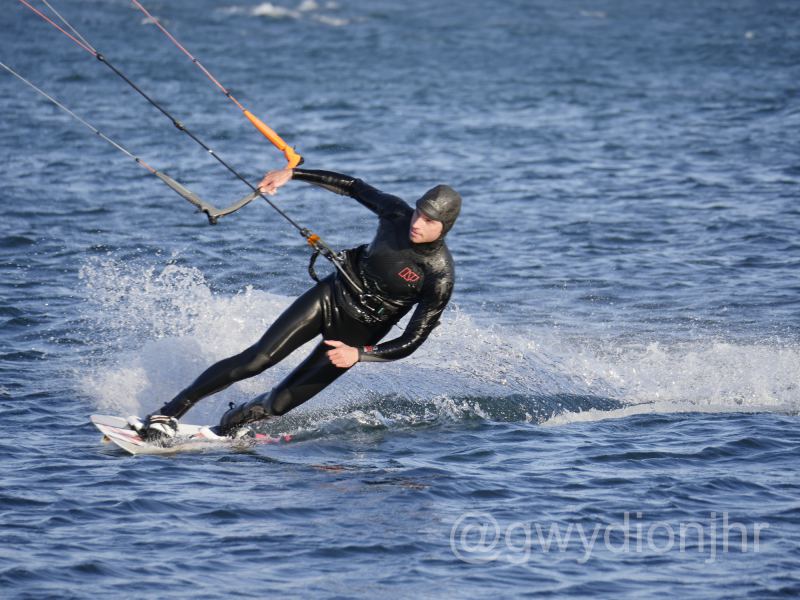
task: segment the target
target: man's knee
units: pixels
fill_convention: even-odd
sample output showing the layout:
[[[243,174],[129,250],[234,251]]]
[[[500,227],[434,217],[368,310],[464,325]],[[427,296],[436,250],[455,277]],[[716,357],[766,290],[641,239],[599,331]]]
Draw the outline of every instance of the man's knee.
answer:
[[[241,353],[234,358],[235,366],[231,371],[234,380],[239,380],[251,377],[259,374],[276,363],[274,354],[270,352],[259,352],[256,347],[251,347]]]

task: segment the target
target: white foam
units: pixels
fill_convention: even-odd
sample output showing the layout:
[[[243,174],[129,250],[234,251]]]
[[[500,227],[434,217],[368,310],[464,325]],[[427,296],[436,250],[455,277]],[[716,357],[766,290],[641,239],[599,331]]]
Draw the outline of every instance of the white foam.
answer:
[[[252,8],[250,14],[256,16],[275,18],[293,18],[297,19],[301,16],[299,10],[292,10],[266,2]]]
[[[221,10],[227,14],[244,14],[271,19],[284,19],[303,20],[307,14],[314,21],[333,27],[341,27],[349,24],[350,20],[326,14],[321,14],[322,10],[338,10],[338,4],[331,2],[326,3],[324,9],[314,0],[302,0],[294,9],[268,2],[264,2],[254,6],[231,6]]]
[[[323,24],[328,25],[334,27],[342,27],[349,24],[349,21],[346,19],[339,18],[323,15],[314,15],[314,20]]]
[[[213,295],[199,270],[171,265],[162,268],[134,266],[112,260],[88,262],[81,270],[87,295],[91,302],[87,317],[94,325],[96,342],[106,349],[107,357],[93,365],[82,379],[82,388],[96,403],[99,409],[116,409],[123,407],[129,412],[142,414],[155,408],[170,398],[214,362],[241,351],[258,340],[271,321],[288,305],[291,299],[248,288],[233,296]],[[235,393],[221,394],[214,406],[225,400],[240,400],[263,391],[265,382],[243,381],[235,387]],[[300,359],[292,357],[277,367],[267,381],[274,381]]]
[[[303,0],[300,4],[297,9],[298,11],[303,12],[314,11],[319,9],[319,5],[313,0]]]
[[[797,374],[800,370],[800,346],[788,343],[738,343],[709,339],[666,345],[657,343],[623,346],[599,344],[591,351],[586,349],[569,357],[566,362],[571,371],[578,373],[587,382],[597,379],[616,385],[627,402],[635,403],[648,402],[664,403],[679,402],[688,409],[718,406],[728,406],[742,409],[771,407],[780,411],[797,409],[800,398]]]

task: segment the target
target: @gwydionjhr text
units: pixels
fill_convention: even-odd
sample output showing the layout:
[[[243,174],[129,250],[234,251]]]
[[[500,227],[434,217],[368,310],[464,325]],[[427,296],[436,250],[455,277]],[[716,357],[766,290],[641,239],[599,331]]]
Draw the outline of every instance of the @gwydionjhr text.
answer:
[[[547,523],[518,521],[502,525],[488,512],[467,512],[458,517],[451,528],[450,537],[451,550],[458,559],[474,564],[502,561],[514,564],[524,564],[533,554],[574,553],[578,563],[586,563],[596,552],[663,554],[674,552],[702,557],[707,564],[716,561],[719,555],[731,552],[759,552],[762,532],[770,526],[764,522],[743,523],[731,520],[728,511],[719,513],[712,511],[706,519],[673,523],[646,520],[643,512],[624,512],[620,521],[616,523],[556,522]]]

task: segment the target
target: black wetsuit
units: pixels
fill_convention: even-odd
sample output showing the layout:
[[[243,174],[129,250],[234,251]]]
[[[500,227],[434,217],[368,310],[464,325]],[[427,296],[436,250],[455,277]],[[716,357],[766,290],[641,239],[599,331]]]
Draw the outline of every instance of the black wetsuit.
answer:
[[[240,380],[256,375],[279,362],[300,346],[321,334],[325,340],[338,340],[359,349],[359,361],[390,361],[408,356],[422,344],[436,325],[451,295],[454,282],[454,268],[451,255],[442,238],[431,243],[415,244],[409,240],[409,226],[414,209],[398,197],[384,193],[358,179],[330,172],[295,169],[293,177],[353,198],[379,216],[378,230],[372,242],[345,252],[344,267],[362,289],[355,291],[338,271],[320,282],[297,299],[269,328],[258,342],[241,353],[215,363],[157,413],[180,418],[200,399],[217,392]],[[241,424],[274,415],[282,415],[311,398],[348,370],[332,365],[326,353],[330,348],[321,341],[308,357],[271,391],[233,409],[224,415],[221,425],[224,431]],[[401,336],[384,343],[378,343],[416,303],[416,310]]]

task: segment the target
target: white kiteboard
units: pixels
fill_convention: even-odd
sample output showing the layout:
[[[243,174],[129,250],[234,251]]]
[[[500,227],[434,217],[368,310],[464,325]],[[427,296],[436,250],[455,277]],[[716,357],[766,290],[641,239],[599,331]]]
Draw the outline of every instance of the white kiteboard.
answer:
[[[257,444],[274,443],[290,441],[292,436],[286,435],[275,437],[257,433],[255,437],[235,438],[216,435],[205,426],[179,423],[177,435],[173,438],[163,441],[154,442],[142,439],[136,431],[130,427],[127,420],[121,417],[102,415],[91,415],[90,420],[104,435],[103,442],[112,443],[133,455],[144,454],[169,454],[188,451],[197,451],[214,448],[221,445],[233,448],[245,448]]]

